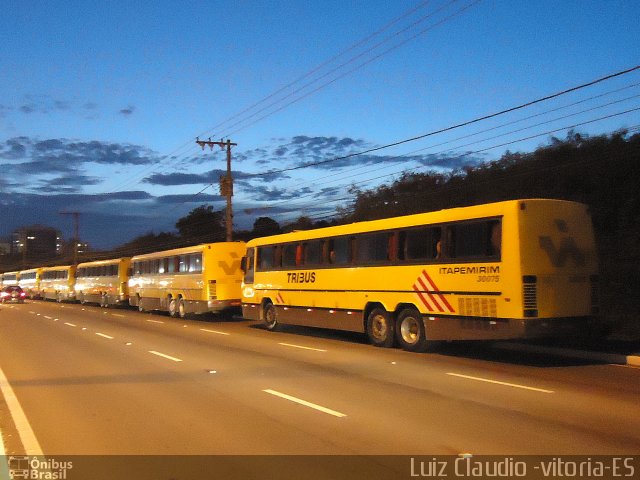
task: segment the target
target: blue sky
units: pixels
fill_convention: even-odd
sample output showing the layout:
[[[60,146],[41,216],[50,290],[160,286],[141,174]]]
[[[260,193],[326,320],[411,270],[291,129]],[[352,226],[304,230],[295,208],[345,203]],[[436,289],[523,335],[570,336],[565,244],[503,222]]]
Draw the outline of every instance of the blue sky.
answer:
[[[235,227],[250,228],[255,218],[266,215],[285,223],[303,215],[321,219],[348,202],[350,185],[365,189],[395,179],[403,170],[451,169],[499,158],[504,151],[529,151],[547,142],[551,133],[562,138],[573,124],[578,132],[592,135],[640,125],[640,111],[623,112],[640,107],[640,70],[495,119],[409,143],[317,166],[260,176],[254,174],[290,168],[359,152],[433,131],[530,101],[640,64],[640,3],[634,0],[532,1],[519,0],[347,1],[109,1],[1,1],[0,27],[0,203],[6,211],[0,224],[0,237],[23,225],[37,223],[54,226],[70,238],[73,221],[60,210],[82,211],[80,233],[96,249],[116,246],[147,232],[173,231],[176,220],[203,203],[222,209],[225,203],[218,193],[217,180],[226,163],[223,150],[203,151],[195,144],[196,137],[229,138],[238,145],[233,150]]]

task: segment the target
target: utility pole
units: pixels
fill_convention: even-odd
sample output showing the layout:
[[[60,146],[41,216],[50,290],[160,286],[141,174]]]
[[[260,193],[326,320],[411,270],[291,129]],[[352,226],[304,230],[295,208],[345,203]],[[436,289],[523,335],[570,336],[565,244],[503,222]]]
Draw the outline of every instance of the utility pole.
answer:
[[[227,171],[226,176],[221,176],[219,180],[220,182],[220,194],[226,197],[226,241],[232,241],[233,217],[232,208],[233,184],[233,181],[231,173],[231,147],[238,145],[228,140],[213,141],[210,139],[206,141],[202,141],[197,138],[196,143],[200,145],[204,151],[205,146],[207,146],[212,150],[214,145],[218,146],[222,149],[226,148]]]
[[[78,263],[78,254],[79,232],[79,217],[81,212],[75,211],[62,211],[58,214],[67,215],[72,215],[74,220],[74,229],[73,252],[73,263],[76,267]]]

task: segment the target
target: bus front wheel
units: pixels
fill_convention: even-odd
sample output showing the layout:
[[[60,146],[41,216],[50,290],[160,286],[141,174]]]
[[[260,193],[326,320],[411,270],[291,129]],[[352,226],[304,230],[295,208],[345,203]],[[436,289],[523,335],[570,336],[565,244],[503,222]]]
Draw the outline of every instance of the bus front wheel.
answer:
[[[392,347],[394,342],[394,328],[393,315],[382,308],[374,308],[367,317],[366,328],[367,337],[372,345],[380,347]]]
[[[396,325],[396,334],[399,344],[405,350],[415,352],[423,352],[427,350],[427,342],[425,328],[422,316],[416,309],[406,309],[401,311],[397,318]]]
[[[272,303],[266,303],[263,310],[263,318],[264,326],[267,330],[271,331],[276,330],[278,326],[277,315],[275,307]]]

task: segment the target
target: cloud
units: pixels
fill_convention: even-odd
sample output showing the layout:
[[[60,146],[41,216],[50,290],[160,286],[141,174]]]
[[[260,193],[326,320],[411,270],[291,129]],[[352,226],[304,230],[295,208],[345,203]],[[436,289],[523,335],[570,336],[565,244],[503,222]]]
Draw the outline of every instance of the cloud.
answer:
[[[199,173],[183,173],[179,172],[169,173],[155,173],[143,179],[143,183],[147,183],[152,185],[167,186],[196,185],[217,184],[221,176],[226,176],[226,170],[218,169],[214,169],[207,172]],[[232,176],[236,185],[250,185],[249,179],[253,179],[255,174],[238,171],[232,171]],[[277,179],[289,178],[281,173],[275,173],[271,175],[267,174],[259,177],[261,181],[264,180],[273,181]]]
[[[23,136],[11,138],[0,144],[0,159],[12,160],[30,158],[32,162],[48,162],[53,164],[66,165],[70,164],[79,165],[86,163],[133,165],[143,165],[155,162],[159,157],[156,153],[145,147],[129,144],[95,141],[76,141],[63,138],[54,139],[38,140]]]
[[[98,185],[102,180],[98,178],[85,175],[79,175],[75,174],[73,175],[67,175],[59,176],[49,180],[40,180],[40,186],[33,188],[34,190],[48,193],[52,191],[71,193],[80,193],[85,185]]]
[[[124,116],[127,117],[133,114],[136,108],[136,107],[130,105],[120,110],[119,113]]]
[[[213,195],[201,193],[196,195],[197,194],[165,195],[156,197],[156,201],[161,204],[178,204],[176,205],[199,203],[197,204],[219,202],[224,201],[224,197],[217,195]],[[222,208],[222,204],[218,207]]]
[[[214,182],[214,177],[207,173],[198,174],[176,173],[167,174],[155,173],[143,179],[143,183],[147,183],[153,185],[169,186],[206,184]]]
[[[0,141],[0,167],[6,180],[6,186],[10,185],[13,191],[24,191],[62,193],[81,192],[85,187],[99,184],[104,180],[88,173],[96,164],[110,167],[147,165],[157,162],[161,157],[153,151],[138,145],[98,141],[79,141],[62,138],[39,139],[22,136]]]
[[[30,115],[35,113],[46,114],[56,111],[67,111],[72,109],[72,104],[70,101],[62,99],[55,99],[48,95],[38,95],[28,94],[30,95],[25,95],[17,108],[17,110],[24,114]]]
[[[272,186],[254,186],[249,194],[250,198],[255,201],[276,201],[293,200],[305,195],[311,194],[313,191],[310,187],[306,187],[299,189],[293,190],[280,188]]]

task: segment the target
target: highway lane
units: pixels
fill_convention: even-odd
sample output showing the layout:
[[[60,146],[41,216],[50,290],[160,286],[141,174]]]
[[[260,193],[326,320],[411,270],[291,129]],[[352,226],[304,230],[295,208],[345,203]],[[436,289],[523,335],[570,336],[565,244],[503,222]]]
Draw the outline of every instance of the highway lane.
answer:
[[[165,316],[76,305],[33,302],[22,305],[0,305],[0,365],[15,392],[45,454],[266,454],[457,455],[461,453],[509,455],[522,454],[631,454],[640,452],[640,419],[637,413],[637,399],[640,392],[640,369],[608,365],[581,364],[466,345],[446,347],[438,353],[414,354],[395,349],[378,349],[365,344],[360,336],[309,329],[287,329],[283,332],[267,332],[246,321],[173,320]]]

